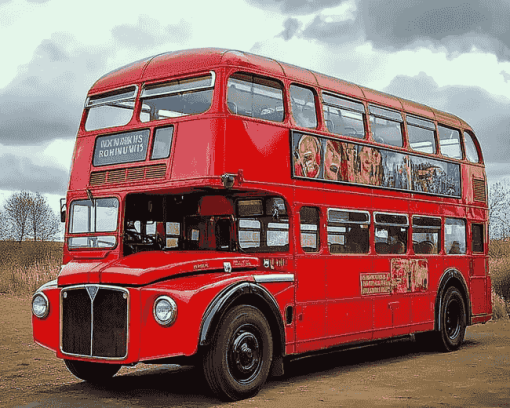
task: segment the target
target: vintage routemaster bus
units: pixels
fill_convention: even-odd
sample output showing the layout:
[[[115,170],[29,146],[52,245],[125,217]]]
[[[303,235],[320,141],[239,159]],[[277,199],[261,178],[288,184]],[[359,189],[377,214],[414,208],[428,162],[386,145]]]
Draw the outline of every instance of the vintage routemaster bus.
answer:
[[[221,398],[236,400],[256,394],[270,375],[282,375],[286,358],[322,349],[413,334],[447,351],[457,349],[463,342],[466,326],[491,319],[490,280],[488,270],[487,183],[481,149],[471,127],[456,116],[285,63],[243,52],[218,49],[201,49],[165,53],[129,64],[100,78],[89,91],[75,145],[64,216],[66,224],[63,265],[58,279],[41,287],[33,296],[33,330],[35,342],[55,352],[75,376],[88,381],[105,381],[125,365],[163,363],[202,365],[208,385]]]

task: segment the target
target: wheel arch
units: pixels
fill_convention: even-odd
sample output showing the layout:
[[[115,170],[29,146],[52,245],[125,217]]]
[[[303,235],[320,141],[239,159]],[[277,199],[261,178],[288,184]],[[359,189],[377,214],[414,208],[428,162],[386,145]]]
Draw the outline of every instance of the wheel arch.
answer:
[[[252,282],[241,282],[228,287],[218,294],[209,305],[202,319],[199,338],[199,346],[201,347],[209,345],[221,320],[229,309],[240,304],[244,304],[251,305],[258,308],[265,316],[270,326],[273,335],[274,357],[281,360],[283,358],[285,350],[285,331],[283,322],[277,302],[269,291],[262,286]]]
[[[462,296],[466,307],[466,324],[467,326],[471,325],[471,304],[468,286],[462,274],[456,268],[448,268],[443,274],[440,280],[435,301],[435,312],[434,310],[435,319],[434,330],[440,330],[443,323],[441,320],[441,304],[443,296],[448,287],[453,286],[460,290]]]

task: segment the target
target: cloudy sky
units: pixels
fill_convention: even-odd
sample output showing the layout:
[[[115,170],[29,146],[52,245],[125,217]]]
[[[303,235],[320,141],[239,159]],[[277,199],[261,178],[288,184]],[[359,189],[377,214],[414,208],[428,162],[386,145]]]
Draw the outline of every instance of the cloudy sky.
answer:
[[[211,47],[231,48],[263,55],[416,101],[460,116],[472,126],[481,142],[490,180],[497,181],[510,175],[510,0],[226,0],[185,2],[164,0],[126,1],[109,0],[78,2],[66,0],[0,0],[0,48],[3,56],[0,70],[0,201],[14,191],[25,189],[44,193],[56,211],[59,197],[65,196],[73,144],[87,91],[98,77],[120,66],[158,53],[188,48]]]

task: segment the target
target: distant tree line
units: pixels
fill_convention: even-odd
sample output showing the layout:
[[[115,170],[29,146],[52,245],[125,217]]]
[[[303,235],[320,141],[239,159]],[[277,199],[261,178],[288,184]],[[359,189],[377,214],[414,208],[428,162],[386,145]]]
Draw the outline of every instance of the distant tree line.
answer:
[[[2,209],[0,209],[0,239],[22,242],[27,240],[42,241],[51,241],[56,239],[60,236],[61,228],[60,219],[52,210],[47,202],[46,198],[37,192],[21,191],[14,193],[8,197]]]

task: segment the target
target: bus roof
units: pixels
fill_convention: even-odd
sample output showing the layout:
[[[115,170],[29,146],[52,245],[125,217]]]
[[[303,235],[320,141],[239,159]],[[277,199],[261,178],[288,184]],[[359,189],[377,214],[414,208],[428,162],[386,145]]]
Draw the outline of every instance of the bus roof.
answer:
[[[216,48],[203,48],[169,52],[143,59],[114,70],[98,79],[89,91],[90,95],[138,83],[174,77],[176,73],[183,74],[208,70],[221,66],[228,66],[248,69],[270,77],[285,78],[318,87],[324,90],[333,92],[400,110],[451,125],[471,129],[466,122],[454,115],[414,102],[367,88],[345,81],[296,66],[253,54],[240,51]]]

